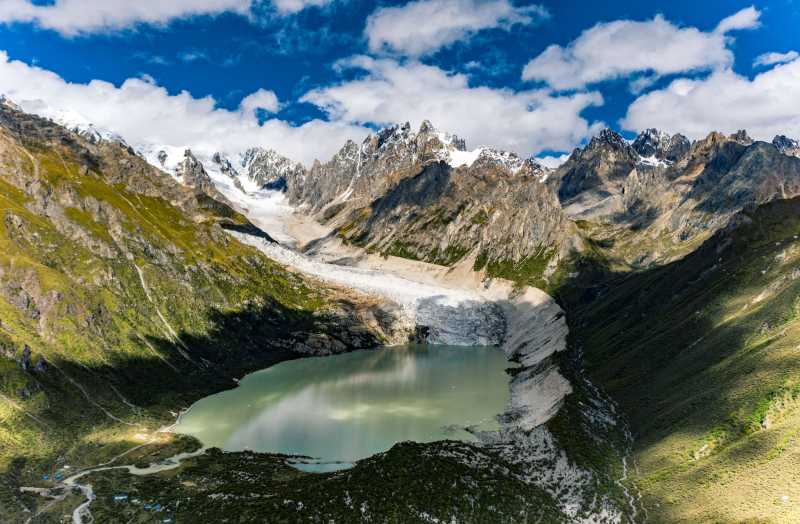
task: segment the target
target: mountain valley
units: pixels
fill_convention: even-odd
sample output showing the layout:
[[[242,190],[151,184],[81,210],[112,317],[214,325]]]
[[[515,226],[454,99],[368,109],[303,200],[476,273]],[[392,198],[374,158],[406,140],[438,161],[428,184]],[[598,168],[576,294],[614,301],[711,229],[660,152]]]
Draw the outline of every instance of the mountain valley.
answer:
[[[744,132],[695,140],[650,129],[630,140],[604,129],[554,169],[487,146],[468,151],[465,141],[424,122],[415,132],[408,123],[382,129],[359,143],[348,141],[331,160],[304,167],[269,149],[251,148],[239,154],[128,143],[112,132],[35,117],[5,100],[0,105],[0,197],[2,205],[0,272],[0,521],[57,522],[66,513],[76,522],[222,521],[236,513],[240,522],[274,521],[511,522],[795,522],[800,516],[798,417],[800,324],[800,153],[794,140],[778,135],[772,143],[751,140]],[[499,346],[509,361],[509,405],[498,418],[501,429],[479,433],[475,441],[403,442],[339,472],[312,474],[295,470],[283,454],[207,449],[194,439],[167,431],[179,412],[204,396],[235,387],[241,376],[285,360],[409,343]],[[113,502],[121,491],[151,505],[148,509]],[[164,471],[138,475],[135,468],[166,461]],[[196,452],[171,464],[179,452]]]

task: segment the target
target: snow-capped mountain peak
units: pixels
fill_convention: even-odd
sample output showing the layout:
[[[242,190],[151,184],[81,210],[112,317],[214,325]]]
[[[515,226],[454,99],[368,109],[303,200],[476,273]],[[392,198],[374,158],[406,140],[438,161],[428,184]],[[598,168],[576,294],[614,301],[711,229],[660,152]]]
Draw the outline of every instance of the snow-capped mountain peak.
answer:
[[[303,174],[305,168],[300,164],[295,162],[273,150],[257,147],[247,149],[241,154],[239,162],[240,172],[252,182],[262,188],[266,187],[276,189],[281,188],[286,178],[290,176]]]
[[[451,150],[446,161],[453,167],[459,167],[463,166],[470,167],[503,167],[514,173],[518,172],[523,166],[523,161],[516,153],[498,150],[493,148],[483,146],[470,151]]]
[[[652,128],[643,131],[636,137],[631,146],[641,158],[640,162],[647,165],[665,165],[669,163],[677,161],[688,153],[691,144],[687,138],[680,134],[671,135],[668,133]]]

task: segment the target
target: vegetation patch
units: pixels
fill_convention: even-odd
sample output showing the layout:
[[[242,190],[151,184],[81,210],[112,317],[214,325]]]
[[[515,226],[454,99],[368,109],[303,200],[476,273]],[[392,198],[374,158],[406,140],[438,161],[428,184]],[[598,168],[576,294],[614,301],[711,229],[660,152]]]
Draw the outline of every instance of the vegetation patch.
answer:
[[[555,254],[552,249],[545,249],[536,254],[524,257],[518,261],[507,259],[492,259],[487,251],[481,251],[477,256],[473,266],[474,271],[485,270],[488,277],[493,278],[502,278],[512,281],[518,286],[530,286],[542,288],[546,286],[547,282],[544,276],[546,268]]]

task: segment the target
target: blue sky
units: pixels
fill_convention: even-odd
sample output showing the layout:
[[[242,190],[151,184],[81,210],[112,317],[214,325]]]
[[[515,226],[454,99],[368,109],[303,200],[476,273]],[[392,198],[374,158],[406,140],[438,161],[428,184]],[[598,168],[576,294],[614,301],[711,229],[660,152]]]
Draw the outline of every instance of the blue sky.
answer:
[[[571,1],[526,3],[507,0],[419,0],[415,2],[369,2],[361,0],[144,0],[134,3],[121,0],[0,0],[0,50],[6,54],[0,73],[0,89],[28,109],[51,116],[64,110],[120,132],[134,142],[162,142],[179,147],[199,141],[233,154],[247,142],[274,148],[305,162],[329,156],[347,138],[360,138],[371,129],[397,121],[430,118],[437,127],[466,137],[470,145],[489,144],[525,155],[562,153],[582,143],[603,125],[629,134],[653,125],[696,138],[715,128],[727,131],[745,127],[760,139],[776,132],[800,135],[800,91],[796,51],[800,51],[800,1],[782,0],[759,4],[748,1],[594,2]],[[99,89],[90,82],[99,80],[113,84]],[[196,134],[171,127],[197,126]],[[234,140],[225,137],[237,131],[241,136]]]

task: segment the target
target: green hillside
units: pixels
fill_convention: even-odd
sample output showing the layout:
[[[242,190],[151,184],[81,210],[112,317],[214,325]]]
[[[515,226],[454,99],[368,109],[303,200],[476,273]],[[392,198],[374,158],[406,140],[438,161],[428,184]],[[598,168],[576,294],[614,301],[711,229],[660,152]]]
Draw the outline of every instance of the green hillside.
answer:
[[[307,282],[227,234],[223,228],[254,227],[228,206],[183,187],[118,144],[91,144],[47,121],[5,109],[0,120],[0,478],[0,516],[18,510],[15,489],[58,465],[96,464],[143,441],[156,428],[174,419],[174,411],[210,392],[233,386],[233,377],[297,355],[292,351],[312,337],[335,337],[349,347],[374,346],[380,339],[350,316],[342,319],[346,299],[339,293]]]
[[[596,253],[591,262],[584,261],[585,280],[561,288],[559,297],[569,314],[573,348],[581,350],[592,379],[616,399],[630,420],[635,439],[636,477],[652,522],[800,522],[800,440],[800,267],[800,199],[778,201],[742,212],[733,223],[683,259],[651,270],[615,274],[604,269],[613,250]]]

